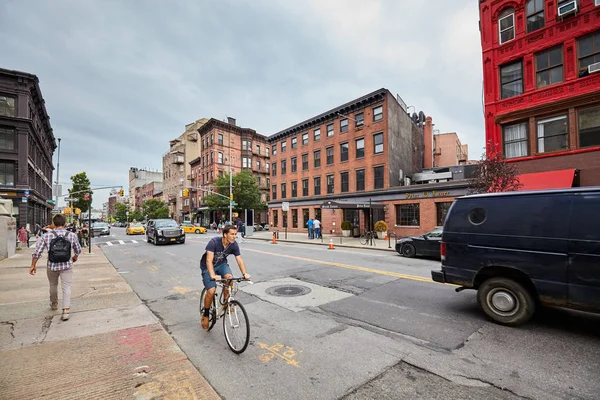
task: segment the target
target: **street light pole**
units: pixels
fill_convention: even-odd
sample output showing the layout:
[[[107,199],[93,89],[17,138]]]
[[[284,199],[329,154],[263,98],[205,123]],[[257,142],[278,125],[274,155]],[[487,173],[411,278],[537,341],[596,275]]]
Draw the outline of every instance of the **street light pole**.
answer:
[[[233,197],[232,186],[232,175],[231,160],[229,160],[229,176],[230,180],[229,185],[229,217],[230,223],[233,223],[232,214],[232,201]]]
[[[60,150],[61,138],[58,138],[58,146],[57,165],[56,185],[55,200],[55,205],[56,209],[58,207],[59,187],[59,177],[60,157]],[[63,193],[59,194],[62,195],[62,194]]]

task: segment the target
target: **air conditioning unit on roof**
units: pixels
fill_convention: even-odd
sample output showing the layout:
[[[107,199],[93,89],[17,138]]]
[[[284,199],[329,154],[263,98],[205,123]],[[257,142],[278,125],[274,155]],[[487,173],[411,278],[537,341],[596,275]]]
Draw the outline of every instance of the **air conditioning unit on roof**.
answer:
[[[600,72],[600,62],[599,62],[592,64],[588,66],[588,73],[590,74],[598,72]]]
[[[573,0],[558,6],[558,17],[563,17],[577,12],[578,9],[577,0]]]

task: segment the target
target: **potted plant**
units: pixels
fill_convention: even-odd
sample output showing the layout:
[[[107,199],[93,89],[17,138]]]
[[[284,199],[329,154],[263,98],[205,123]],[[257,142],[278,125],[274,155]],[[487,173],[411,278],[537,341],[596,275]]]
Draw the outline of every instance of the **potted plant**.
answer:
[[[382,220],[375,222],[374,229],[377,233],[379,239],[384,239],[386,235],[388,228],[388,226],[386,222]]]
[[[342,232],[342,236],[345,237],[350,237],[350,236],[352,232],[352,224],[349,222],[351,221],[343,221],[341,225]]]

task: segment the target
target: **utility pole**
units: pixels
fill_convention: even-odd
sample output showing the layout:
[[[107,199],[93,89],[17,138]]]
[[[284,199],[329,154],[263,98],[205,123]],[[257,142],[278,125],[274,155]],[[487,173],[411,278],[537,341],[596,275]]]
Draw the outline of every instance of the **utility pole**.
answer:
[[[233,223],[232,214],[232,209],[233,193],[232,188],[233,190],[232,181],[232,175],[231,158],[229,161],[229,176],[230,180],[229,187],[230,191],[229,192],[229,219],[231,224]]]
[[[58,147],[57,166],[56,185],[55,201],[55,205],[56,209],[58,207],[59,187],[59,176],[60,156],[60,148],[61,138],[58,138]],[[62,195],[62,194],[63,193],[59,194]]]

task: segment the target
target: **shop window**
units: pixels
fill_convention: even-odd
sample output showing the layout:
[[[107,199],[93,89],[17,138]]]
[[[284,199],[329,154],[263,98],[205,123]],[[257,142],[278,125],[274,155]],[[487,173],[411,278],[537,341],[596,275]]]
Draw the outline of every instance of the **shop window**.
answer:
[[[292,212],[292,228],[298,228],[298,211],[297,209],[293,209]]]
[[[0,162],[0,186],[15,186],[15,167],[14,163],[8,162]]]
[[[279,223],[278,214],[278,210],[273,210],[273,225],[274,227],[278,227],[278,221]]]
[[[318,208],[313,209],[315,210],[315,219],[316,219],[322,222],[321,219],[321,210],[322,209]]]
[[[401,204],[395,206],[396,210],[396,225],[403,226],[420,226],[420,206],[417,202],[413,204]]]
[[[446,217],[449,209],[452,204],[452,202],[439,202],[441,203],[436,203],[436,226],[443,226]]]
[[[307,227],[308,220],[310,219],[309,214],[309,210],[310,209],[306,208],[302,210],[303,214],[303,227]]]

